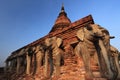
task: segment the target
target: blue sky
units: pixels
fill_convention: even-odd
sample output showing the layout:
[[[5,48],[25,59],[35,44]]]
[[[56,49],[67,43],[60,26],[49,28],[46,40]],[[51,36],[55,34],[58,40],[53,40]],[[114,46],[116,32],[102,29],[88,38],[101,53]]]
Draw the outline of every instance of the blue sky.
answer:
[[[109,30],[110,34],[115,36],[116,38],[112,40],[111,39],[111,44],[118,48],[120,50],[120,8],[120,0],[0,0],[0,66],[3,66],[4,61],[10,54],[12,52],[42,37],[48,33],[51,29],[60,11],[62,4],[63,3],[64,3],[65,11],[66,11],[68,16],[72,22],[73,22],[90,14],[92,14],[95,23],[98,24],[99,24]]]

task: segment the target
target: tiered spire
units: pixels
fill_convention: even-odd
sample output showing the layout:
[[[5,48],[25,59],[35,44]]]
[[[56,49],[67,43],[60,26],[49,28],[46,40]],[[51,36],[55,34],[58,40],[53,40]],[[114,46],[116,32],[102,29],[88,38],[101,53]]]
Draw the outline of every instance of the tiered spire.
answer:
[[[69,26],[71,22],[69,18],[67,17],[67,13],[65,11],[63,3],[61,9],[61,10],[58,17],[57,18],[53,27],[51,31],[55,31],[57,28],[61,28],[62,26],[62,28],[67,27]]]
[[[63,3],[61,9],[61,10],[58,17],[59,19],[59,16],[63,15],[67,17],[67,13],[65,11]]]

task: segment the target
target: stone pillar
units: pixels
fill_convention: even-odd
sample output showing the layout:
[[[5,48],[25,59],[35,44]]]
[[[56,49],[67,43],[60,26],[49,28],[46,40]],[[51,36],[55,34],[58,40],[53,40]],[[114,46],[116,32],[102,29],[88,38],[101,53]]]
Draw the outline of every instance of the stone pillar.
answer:
[[[36,54],[36,64],[37,62],[36,70],[38,74],[40,70],[40,68],[41,64],[42,66],[42,61],[44,53],[43,53],[40,51],[39,50]]]
[[[12,70],[14,61],[12,59],[10,62],[9,70],[11,73]]]
[[[49,52],[49,69],[50,73],[49,71],[49,76],[52,76],[54,70],[53,57],[52,52]]]
[[[17,57],[17,69],[16,70],[17,74],[19,74],[20,66],[20,57]]]
[[[30,60],[31,62],[30,57],[28,54],[28,53],[27,51],[26,58],[26,64],[27,62],[26,70],[26,74],[30,74],[30,62],[31,64]]]
[[[8,71],[9,65],[9,61],[6,61],[5,69],[5,73],[9,72]]]
[[[16,69],[16,60],[14,59],[13,58],[10,62],[10,70],[9,68],[10,72],[12,71],[15,71]]]
[[[55,61],[56,59],[55,66],[55,75],[58,76],[60,75],[60,67],[61,55],[59,52],[55,57],[56,58]]]
[[[33,66],[32,65],[33,68],[33,74],[35,74],[37,69],[37,64],[36,53],[34,53],[32,57],[33,57],[33,64],[32,62]]]
[[[40,57],[41,57],[38,51],[36,54],[36,65],[37,63],[36,68],[36,73],[39,73],[40,61]]]
[[[45,68],[44,73],[45,77],[48,77],[49,73],[48,72],[48,49],[45,53]]]
[[[22,64],[21,63],[22,67],[21,65],[22,68],[22,70],[21,73],[23,71],[25,74],[26,70],[27,63],[26,59],[26,55],[24,54],[21,60]]]

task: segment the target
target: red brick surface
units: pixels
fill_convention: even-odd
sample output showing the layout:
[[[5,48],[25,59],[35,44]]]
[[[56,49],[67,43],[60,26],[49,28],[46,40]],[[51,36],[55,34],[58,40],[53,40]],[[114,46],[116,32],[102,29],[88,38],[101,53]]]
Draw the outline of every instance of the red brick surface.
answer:
[[[78,59],[73,52],[72,48],[69,48],[71,47],[67,45],[72,45],[72,46],[76,45],[74,43],[78,42],[78,38],[77,40],[76,35],[77,30],[81,28],[82,27],[86,26],[88,24],[94,24],[94,22],[91,15],[85,17],[79,20],[72,23],[70,21],[66,16],[62,15],[61,17],[59,16],[55,23],[55,24],[52,29],[53,29],[55,30],[51,30],[49,34],[44,37],[41,38],[21,48],[14,52],[17,52],[23,48],[38,45],[36,44],[44,43],[44,40],[49,37],[55,36],[59,37],[63,39],[63,45],[65,48],[65,52],[62,54],[64,58],[64,64],[60,67],[61,69],[60,75],[55,77],[53,73],[52,77],[45,77],[44,74],[44,66],[41,67],[39,73],[38,73],[34,75],[30,74],[32,75],[27,75],[23,74],[18,76],[15,74],[11,76],[14,80],[108,80],[104,78],[100,78],[99,69],[99,67],[97,66],[91,66],[92,69],[94,73],[94,77],[95,76],[97,77],[93,79],[86,79],[85,74],[86,73],[82,59],[80,58],[78,62]],[[67,23],[67,25],[63,24],[66,23]],[[62,24],[61,22],[62,19]],[[62,28],[59,28],[60,27]]]

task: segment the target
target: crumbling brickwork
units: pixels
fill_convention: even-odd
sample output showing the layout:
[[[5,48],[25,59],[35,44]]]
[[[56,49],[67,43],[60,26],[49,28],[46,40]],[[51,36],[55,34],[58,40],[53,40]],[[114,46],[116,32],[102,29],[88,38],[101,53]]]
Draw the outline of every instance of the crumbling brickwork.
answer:
[[[86,78],[85,73],[87,73],[87,71],[85,69],[85,65],[83,59],[80,57],[76,56],[74,49],[76,46],[80,41],[77,36],[77,31],[82,28],[85,27],[90,24],[95,24],[91,15],[89,15],[81,19],[74,22],[71,22],[69,18],[68,18],[63,6],[62,5],[61,11],[55,22],[50,32],[45,36],[23,47],[13,52],[6,60],[6,68],[5,66],[6,72],[6,78],[10,80],[107,80],[107,78],[105,78],[101,77],[100,72],[100,66],[92,64],[93,63],[94,63],[94,59],[93,62],[91,61],[91,70],[95,77],[90,79]],[[52,43],[50,46],[46,45],[46,39],[50,38],[52,41],[53,36],[55,42],[55,38],[56,40],[59,38],[63,41],[62,42],[61,44],[59,39],[58,45],[57,46],[57,41],[56,42],[57,48],[54,41],[54,45]],[[52,52],[55,51],[57,52]],[[61,60],[56,60],[59,59]],[[51,47],[52,45],[53,47]]]

